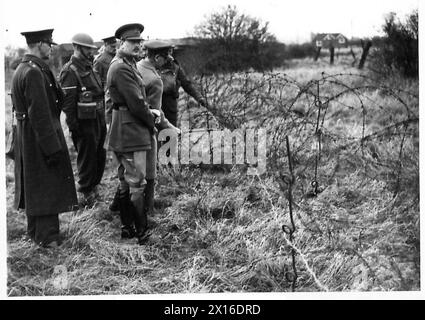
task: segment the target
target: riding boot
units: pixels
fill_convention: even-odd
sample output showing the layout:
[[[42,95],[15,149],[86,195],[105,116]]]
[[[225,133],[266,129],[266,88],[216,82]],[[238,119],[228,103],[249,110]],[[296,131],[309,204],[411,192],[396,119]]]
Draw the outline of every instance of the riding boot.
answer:
[[[147,183],[145,189],[144,197],[145,201],[145,207],[146,215],[151,216],[154,214],[154,199],[155,183],[154,179],[146,179]]]
[[[120,209],[119,202],[120,190],[118,186],[112,202],[109,207],[109,210],[113,212],[119,211]]]
[[[119,205],[120,217],[122,225],[121,232],[121,238],[126,239],[133,238],[136,234],[133,224],[134,222],[134,208],[132,203],[130,199],[129,191],[125,191],[124,193],[120,192],[118,201]]]
[[[145,208],[145,202],[144,198],[143,193],[141,195],[134,199],[132,199],[133,206],[134,210],[133,212],[134,216],[134,222],[136,229],[136,235],[138,239],[138,244],[144,244],[148,237],[147,233],[147,218]]]

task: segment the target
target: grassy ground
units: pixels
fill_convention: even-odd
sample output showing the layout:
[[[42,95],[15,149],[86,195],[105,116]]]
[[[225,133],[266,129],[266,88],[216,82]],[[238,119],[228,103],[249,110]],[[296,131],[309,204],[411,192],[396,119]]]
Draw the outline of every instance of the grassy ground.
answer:
[[[281,227],[290,224],[287,195],[289,190],[282,185],[274,163],[283,167],[284,160],[272,157],[268,173],[260,177],[247,176],[243,166],[203,166],[188,165],[174,168],[160,167],[156,192],[156,214],[150,218],[154,234],[145,246],[137,246],[134,241],[120,239],[120,218],[106,209],[115,191],[116,178],[109,160],[101,188],[102,197],[93,208],[61,215],[61,228],[65,241],[59,249],[43,249],[32,244],[25,236],[25,214],[11,208],[13,193],[13,163],[7,162],[8,292],[10,296],[35,295],[153,294],[160,293],[265,292],[291,292],[290,276],[292,271],[291,249],[296,250],[297,291],[390,291],[419,289],[419,165],[417,142],[414,137],[393,135],[370,141],[361,148],[347,144],[355,138],[386,128],[390,120],[385,118],[389,110],[397,118],[404,114],[392,99],[378,90],[370,90],[364,93],[371,101],[365,128],[353,96],[344,97],[329,107],[324,129],[328,129],[318,172],[324,190],[315,197],[305,196],[311,180],[314,153],[301,137],[311,130],[306,128],[291,135],[294,151],[295,177],[293,210],[296,229],[292,243]],[[321,75],[324,70],[329,74],[358,72],[347,64],[330,67],[323,61],[295,61],[285,72],[302,85]],[[235,95],[220,94],[221,98],[210,96],[210,101],[217,101],[217,119],[229,122],[225,112]],[[193,105],[189,117],[199,124],[205,123],[203,111]],[[287,103],[296,90],[285,87],[285,95],[280,101]],[[308,113],[312,101],[299,101],[308,117],[316,118]],[[418,90],[417,83],[406,83],[400,80],[406,90]],[[181,101],[183,113],[187,114],[187,99],[184,95]],[[284,129],[291,133],[303,126],[298,124]],[[334,86],[330,85],[323,94],[331,96]],[[337,133],[339,139],[336,143],[330,138]],[[409,100],[408,105],[415,109],[415,102]],[[385,109],[378,113],[380,105],[385,105]],[[258,108],[253,104],[248,113]],[[353,88],[356,81],[348,80]]]

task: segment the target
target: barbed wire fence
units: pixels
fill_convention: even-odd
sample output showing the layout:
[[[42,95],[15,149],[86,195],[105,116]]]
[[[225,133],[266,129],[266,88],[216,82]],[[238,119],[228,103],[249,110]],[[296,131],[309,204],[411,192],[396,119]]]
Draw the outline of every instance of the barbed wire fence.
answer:
[[[306,266],[305,256],[293,241],[296,229],[292,208],[308,211],[310,206],[305,199],[314,199],[339,177],[360,171],[365,178],[383,180],[392,191],[394,200],[407,188],[415,188],[419,172],[418,132],[419,120],[419,99],[417,89],[394,88],[378,83],[367,75],[359,73],[348,73],[328,74],[323,71],[319,77],[302,83],[285,73],[262,73],[247,72],[236,74],[222,74],[211,76],[201,76],[198,80],[202,94],[209,104],[203,109],[190,103],[189,97],[184,104],[191,124],[194,128],[216,129],[259,128],[267,129],[267,175],[275,177],[281,194],[287,197],[291,224],[282,226],[285,233],[289,235],[288,243],[291,248],[293,271],[289,281],[294,292],[297,279],[297,269],[296,256],[302,255]],[[323,233],[317,222],[329,217],[312,217],[307,221],[296,214],[302,226]],[[363,257],[359,249],[344,250],[359,258],[368,269],[371,277],[375,277],[375,272]],[[308,266],[307,270],[321,289],[328,290]],[[333,230],[327,229],[330,242],[333,236]],[[361,241],[363,229],[360,225],[359,241]],[[419,204],[419,194],[415,199]],[[271,192],[270,186],[264,186]]]

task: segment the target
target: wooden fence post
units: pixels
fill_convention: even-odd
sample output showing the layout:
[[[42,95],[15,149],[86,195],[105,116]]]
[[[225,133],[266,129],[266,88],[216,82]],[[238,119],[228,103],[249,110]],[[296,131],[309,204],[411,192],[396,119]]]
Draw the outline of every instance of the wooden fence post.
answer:
[[[314,61],[317,61],[320,55],[321,49],[321,47],[317,47],[316,53],[315,56]]]
[[[371,42],[370,40],[365,43],[362,40],[362,46],[363,50],[361,58],[359,64],[358,69],[362,69],[364,66],[369,50],[372,45],[372,40]]]
[[[332,46],[331,45],[329,49],[330,53],[330,64],[333,65],[334,63],[334,58],[335,48]]]

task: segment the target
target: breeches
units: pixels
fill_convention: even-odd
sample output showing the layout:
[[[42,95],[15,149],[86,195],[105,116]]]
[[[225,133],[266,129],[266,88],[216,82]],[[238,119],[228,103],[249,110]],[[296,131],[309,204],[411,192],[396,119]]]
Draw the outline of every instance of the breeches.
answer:
[[[143,193],[144,187],[146,183],[146,179],[155,179],[156,175],[156,168],[157,148],[156,137],[151,138],[155,141],[151,144],[152,148],[146,151],[138,151],[125,153],[115,152],[113,154],[115,161],[118,165],[118,175],[120,182],[120,190],[124,191],[130,189],[130,194]]]

